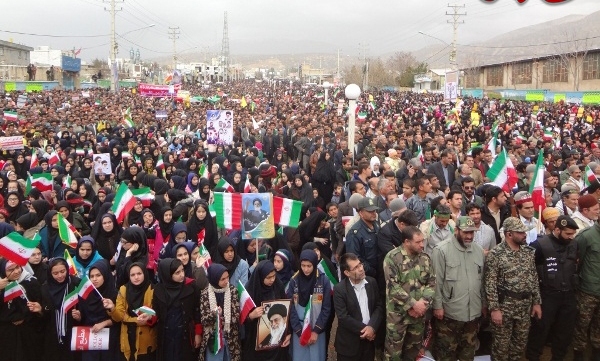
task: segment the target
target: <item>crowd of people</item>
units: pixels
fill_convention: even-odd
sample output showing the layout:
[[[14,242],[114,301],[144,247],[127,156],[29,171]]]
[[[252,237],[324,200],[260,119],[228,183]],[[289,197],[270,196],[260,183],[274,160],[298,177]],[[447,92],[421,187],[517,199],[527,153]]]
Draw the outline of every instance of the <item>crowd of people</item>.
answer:
[[[589,343],[593,360],[600,360],[600,228],[598,221],[600,190],[600,107],[573,104],[466,98],[447,102],[440,94],[380,91],[364,92],[358,102],[354,149],[348,149],[348,108],[337,109],[344,90],[336,87],[325,100],[321,89],[300,84],[239,82],[215,86],[184,85],[191,95],[218,100],[190,103],[174,98],[143,98],[133,90],[52,91],[26,93],[27,103],[18,102],[19,91],[6,93],[0,101],[4,113],[0,136],[23,136],[23,146],[0,149],[0,239],[15,231],[40,242],[25,266],[0,257],[0,295],[4,300],[8,285],[17,281],[24,293],[0,304],[0,359],[9,361],[60,360],[208,360],[325,360],[334,348],[337,360],[414,360],[430,351],[436,360],[472,360],[476,354],[491,354],[493,360],[539,360],[545,345],[550,342],[553,360],[561,360],[573,348],[576,360],[583,360]],[[246,239],[239,229],[221,229],[209,209],[216,192],[224,192],[222,178],[237,192],[245,192],[266,193],[303,202],[299,227],[280,227],[272,239]],[[207,110],[233,109],[233,144],[207,143]],[[487,173],[503,148],[519,174],[516,188],[507,190],[490,183]],[[73,326],[88,326],[93,334],[108,328],[110,348],[103,350],[72,351]],[[123,183],[131,189],[150,188],[153,200],[139,198],[121,223],[111,210],[117,188]],[[537,170],[536,159],[543,155],[545,208],[539,215],[529,191]],[[77,289],[83,277],[91,281],[96,291],[65,312],[66,296]],[[27,179],[42,172],[52,175],[52,190],[29,189]],[[59,219],[65,218],[76,229],[77,247],[69,247],[59,229]],[[244,286],[255,305],[242,321],[238,283]],[[96,170],[94,155],[109,154],[110,172]],[[263,302],[290,299],[290,308],[263,307]],[[269,336],[259,332],[263,315],[267,315]],[[329,340],[335,317],[337,321],[335,340]],[[127,109],[135,126],[122,119]]]

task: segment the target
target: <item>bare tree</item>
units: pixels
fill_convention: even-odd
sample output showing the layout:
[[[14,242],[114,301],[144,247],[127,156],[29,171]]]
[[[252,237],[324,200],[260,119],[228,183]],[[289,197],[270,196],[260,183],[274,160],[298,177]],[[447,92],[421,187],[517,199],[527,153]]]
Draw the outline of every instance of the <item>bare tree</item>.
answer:
[[[589,34],[578,34],[574,31],[564,31],[560,37],[561,41],[556,44],[554,50],[557,54],[553,57],[558,60],[561,65],[566,69],[567,73],[573,80],[573,91],[579,91],[580,82],[582,74],[583,63],[590,47]]]

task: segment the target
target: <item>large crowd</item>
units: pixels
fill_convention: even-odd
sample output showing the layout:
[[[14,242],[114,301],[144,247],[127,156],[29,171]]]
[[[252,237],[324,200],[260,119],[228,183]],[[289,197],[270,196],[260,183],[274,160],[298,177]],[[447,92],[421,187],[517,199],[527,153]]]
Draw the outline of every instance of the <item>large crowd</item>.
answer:
[[[476,354],[491,354],[493,360],[539,360],[545,346],[550,343],[553,360],[563,360],[571,348],[577,361],[591,351],[592,360],[600,360],[600,227],[598,222],[600,188],[600,106],[469,98],[446,102],[440,94],[370,90],[361,94],[358,103],[354,150],[348,150],[348,107],[337,108],[345,89],[334,87],[326,100],[321,88],[286,82],[265,83],[239,82],[214,86],[183,85],[196,100],[142,97],[132,89],[71,91],[56,90],[33,93],[7,92],[0,101],[3,112],[0,137],[23,136],[23,147],[0,149],[0,239],[14,232],[40,241],[25,267],[0,257],[0,359],[5,361],[216,360],[325,360],[334,348],[337,360],[414,360],[426,354],[438,360],[472,360]],[[210,209],[217,192],[266,193],[303,202],[298,228],[280,226],[271,239],[246,239],[240,229],[221,229]],[[212,109],[233,110],[233,143],[208,145],[206,114]],[[153,200],[139,198],[122,222],[111,211],[117,188],[124,183],[132,190],[149,187]],[[488,172],[504,148],[519,178],[513,190],[490,184]],[[103,350],[71,350],[75,326],[88,326],[93,334],[108,329],[109,347]],[[537,172],[536,159],[543,154],[544,208],[536,209],[530,188]],[[83,279],[91,281],[95,290],[68,309],[64,305]],[[31,176],[50,173],[52,188],[44,191],[26,186]],[[66,243],[58,219],[65,219],[75,228],[76,248]],[[110,172],[96,170],[94,155],[109,154]],[[264,307],[264,302],[290,299],[290,308]],[[246,297],[238,286],[242,284],[255,305],[242,317]],[[16,282],[23,291],[19,297],[7,297]],[[330,337],[335,317],[338,323],[334,341]],[[267,315],[266,334],[258,330]]]

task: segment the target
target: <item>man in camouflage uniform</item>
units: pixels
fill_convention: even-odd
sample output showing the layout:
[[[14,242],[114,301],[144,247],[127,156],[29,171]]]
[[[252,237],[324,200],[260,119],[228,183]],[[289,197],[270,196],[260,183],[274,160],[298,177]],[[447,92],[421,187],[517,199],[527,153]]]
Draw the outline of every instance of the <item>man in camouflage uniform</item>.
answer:
[[[474,234],[477,229],[473,220],[467,216],[461,216],[457,220],[454,236],[450,239],[442,242],[434,248],[432,258],[436,279],[436,288],[433,302],[434,326],[434,340],[433,351],[436,361],[470,361],[474,359],[480,318],[484,306],[483,271],[485,255],[481,246],[473,242]]]
[[[385,359],[395,361],[415,361],[421,349],[425,327],[425,315],[434,296],[435,278],[429,256],[423,252],[424,248],[424,237],[421,231],[413,226],[404,227],[403,234],[405,238],[403,244],[387,254],[383,262],[383,269],[386,285],[386,328]]]
[[[531,321],[530,316],[541,319],[541,299],[537,273],[534,259],[535,249],[527,245],[526,240],[528,229],[519,218],[509,217],[503,223],[504,240],[488,254],[485,264],[485,290],[488,307],[491,312],[491,318],[493,338],[492,351],[492,361],[511,361],[520,360],[526,344]]]

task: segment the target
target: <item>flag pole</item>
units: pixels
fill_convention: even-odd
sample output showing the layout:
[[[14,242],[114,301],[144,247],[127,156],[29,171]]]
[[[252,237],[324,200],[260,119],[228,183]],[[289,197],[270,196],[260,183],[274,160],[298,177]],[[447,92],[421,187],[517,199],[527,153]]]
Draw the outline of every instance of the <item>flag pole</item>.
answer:
[[[18,283],[16,283],[20,286],[19,287],[23,293],[24,298],[25,298],[28,303],[30,302],[26,294],[26,290]]]
[[[541,231],[542,223],[542,204],[538,205],[538,219],[537,230],[538,236]]]
[[[98,290],[93,284],[93,282],[92,284],[90,280],[90,283],[96,292],[100,297],[101,299],[105,299],[104,298],[100,292]]]

